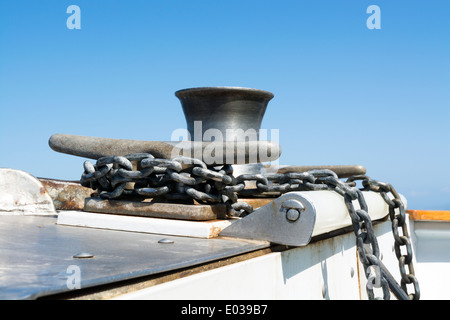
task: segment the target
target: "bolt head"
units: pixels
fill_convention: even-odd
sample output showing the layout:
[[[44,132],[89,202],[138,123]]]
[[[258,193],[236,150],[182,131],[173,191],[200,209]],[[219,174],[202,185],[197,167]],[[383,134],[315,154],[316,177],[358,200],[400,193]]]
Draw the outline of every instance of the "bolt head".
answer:
[[[299,210],[295,209],[289,209],[286,213],[286,217],[289,221],[293,222],[299,219],[300,215],[300,214]]]

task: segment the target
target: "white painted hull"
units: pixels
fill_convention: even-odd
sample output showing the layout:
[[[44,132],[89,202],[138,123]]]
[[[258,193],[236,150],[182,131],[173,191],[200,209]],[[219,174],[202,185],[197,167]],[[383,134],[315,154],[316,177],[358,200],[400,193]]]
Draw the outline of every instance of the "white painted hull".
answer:
[[[115,299],[195,299],[206,300],[223,299],[227,300],[266,299],[326,299],[341,300],[368,299],[365,288],[366,280],[362,266],[358,261],[354,234],[349,233],[312,243],[306,246],[269,254],[161,284],[115,297]],[[450,222],[410,221],[409,225],[413,243],[415,271],[421,290],[421,299],[450,299],[448,289],[450,281],[446,275],[450,267]],[[393,240],[390,221],[385,221],[375,226],[382,255],[382,261],[397,280],[401,280],[397,261],[393,247]],[[375,293],[381,296],[381,290],[374,288]]]

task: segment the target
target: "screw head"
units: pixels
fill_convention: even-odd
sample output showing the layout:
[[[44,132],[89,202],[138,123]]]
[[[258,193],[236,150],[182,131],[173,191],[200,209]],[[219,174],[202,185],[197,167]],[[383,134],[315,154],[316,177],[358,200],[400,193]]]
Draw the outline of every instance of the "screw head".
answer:
[[[173,240],[164,238],[164,239],[159,240],[158,243],[163,244],[173,244],[174,242]]]
[[[72,257],[78,259],[87,259],[92,258],[95,256],[91,254],[86,252],[81,252],[76,254]]]
[[[296,209],[289,209],[286,213],[286,217],[288,221],[294,222],[299,219],[300,215],[300,212]]]

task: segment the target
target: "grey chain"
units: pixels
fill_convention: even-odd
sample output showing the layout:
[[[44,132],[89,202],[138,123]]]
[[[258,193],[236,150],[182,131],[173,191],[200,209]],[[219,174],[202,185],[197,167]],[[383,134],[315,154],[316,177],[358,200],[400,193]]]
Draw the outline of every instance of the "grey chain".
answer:
[[[99,158],[94,166],[90,161],[84,161],[84,172],[80,180],[82,185],[97,190],[99,197],[106,199],[113,199],[131,196],[158,198],[170,201],[186,201],[210,204],[223,203],[227,205],[229,216],[244,216],[254,211],[249,203],[237,201],[240,196],[251,197],[278,196],[286,192],[316,190],[332,190],[342,195],[352,221],[359,258],[365,269],[367,280],[366,291],[370,299],[378,299],[374,296],[373,287],[382,287],[383,299],[390,299],[390,289],[400,299],[420,299],[419,285],[414,273],[412,249],[405,216],[405,209],[400,196],[391,185],[373,180],[366,176],[352,176],[345,182],[341,181],[333,171],[325,169],[316,169],[305,172],[291,172],[280,174],[244,174],[237,177],[233,177],[233,169],[231,165],[225,165],[221,167],[207,167],[205,163],[198,159],[183,157],[168,159],[158,159],[147,153],[140,153],[121,156],[111,156]],[[380,252],[377,240],[362,191],[378,192],[388,205],[394,239],[394,247],[401,275],[401,286],[398,285],[380,261]],[[415,291],[409,295],[406,284],[412,284]],[[356,188],[356,180],[362,180],[363,189]],[[245,183],[254,182],[256,188],[247,188]],[[360,208],[356,210],[353,204],[354,200],[358,202]],[[406,248],[406,254],[402,254],[402,247]]]

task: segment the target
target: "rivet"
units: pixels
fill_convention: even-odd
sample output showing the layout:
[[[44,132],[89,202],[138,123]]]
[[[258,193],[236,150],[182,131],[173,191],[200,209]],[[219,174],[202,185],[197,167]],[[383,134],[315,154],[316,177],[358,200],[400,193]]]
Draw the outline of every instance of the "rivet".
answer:
[[[173,240],[164,238],[164,239],[159,240],[158,243],[163,244],[173,244],[174,242]]]
[[[91,254],[86,252],[81,252],[76,254],[72,257],[78,259],[87,259],[92,258],[95,256]]]
[[[350,274],[353,279],[354,275],[355,271],[353,267],[351,267],[350,270]]]

